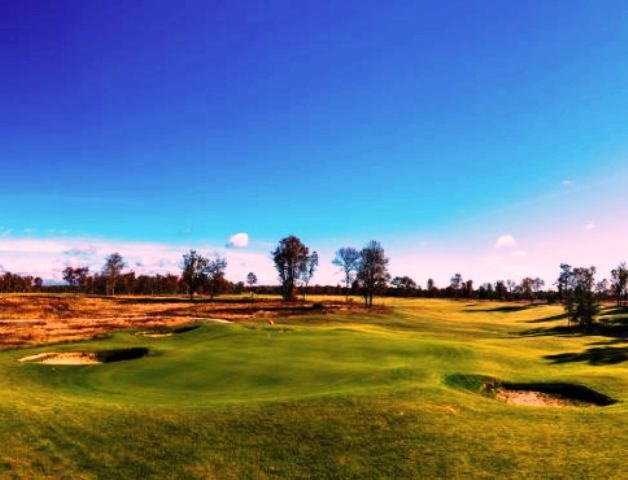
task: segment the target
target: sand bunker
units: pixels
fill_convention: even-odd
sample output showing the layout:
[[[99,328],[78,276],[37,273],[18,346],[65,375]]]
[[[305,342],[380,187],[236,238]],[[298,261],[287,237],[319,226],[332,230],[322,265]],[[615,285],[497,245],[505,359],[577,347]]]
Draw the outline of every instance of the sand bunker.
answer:
[[[116,349],[104,350],[96,352],[47,352],[28,356],[18,359],[23,363],[37,363],[55,365],[80,365],[99,364],[137,359],[149,354],[149,349],[144,347],[134,347],[132,348]]]
[[[485,383],[484,390],[495,398],[512,405],[527,406],[570,407],[606,406],[617,402],[613,399],[582,385],[565,383],[512,383],[493,380]]]
[[[507,390],[501,389],[495,392],[495,398],[512,405],[531,406],[546,406],[557,407],[580,406],[589,406],[594,404],[591,403],[568,399],[563,398],[549,394],[534,391],[516,390]]]
[[[98,364],[102,363],[97,357],[96,353],[80,352],[47,352],[20,358],[19,362],[34,363],[39,363],[55,365],[79,365]]]
[[[173,333],[165,333],[145,332],[138,332],[137,335],[140,336],[151,338],[157,338],[168,337],[173,336]]]

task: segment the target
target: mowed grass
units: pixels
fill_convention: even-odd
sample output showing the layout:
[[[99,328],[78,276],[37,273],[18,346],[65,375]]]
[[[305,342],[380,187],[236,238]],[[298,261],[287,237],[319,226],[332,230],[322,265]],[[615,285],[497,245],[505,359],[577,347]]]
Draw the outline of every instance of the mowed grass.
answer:
[[[494,478],[627,478],[625,451],[628,440],[628,375],[625,338],[577,335],[557,328],[566,324],[560,307],[420,299],[384,299],[394,310],[382,315],[316,315],[279,319],[273,327],[263,324],[203,324],[200,328],[169,337],[147,338],[123,331],[103,340],[0,352],[0,471],[5,478]],[[620,401],[608,407],[514,407],[452,384],[452,376],[474,374],[521,382],[559,381],[583,384]],[[100,365],[62,366],[18,363],[20,357],[46,351],[93,351],[128,347],[149,347],[151,354],[139,359]],[[622,312],[613,312],[609,318],[621,318]]]

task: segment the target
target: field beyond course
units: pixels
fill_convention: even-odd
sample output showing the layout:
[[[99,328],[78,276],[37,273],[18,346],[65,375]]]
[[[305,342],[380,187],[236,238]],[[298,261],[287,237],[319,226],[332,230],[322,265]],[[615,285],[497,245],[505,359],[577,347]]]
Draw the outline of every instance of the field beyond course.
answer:
[[[210,302],[190,302],[184,299],[103,299],[68,296],[5,296],[0,305],[0,392],[0,478],[274,478],[627,478],[625,451],[628,440],[628,343],[625,335],[628,313],[609,306],[603,310],[603,321],[610,327],[592,336],[568,329],[561,307],[492,302],[415,299],[377,299],[387,307],[374,312],[340,306],[337,299],[316,297],[304,307],[288,306],[270,297],[254,302],[244,298],[228,298]],[[516,384],[565,383],[584,386],[617,401],[607,406],[524,406],[508,404],[482,391],[483,378]],[[85,364],[59,365],[17,360],[57,352],[80,352],[95,361]],[[236,320],[227,324],[207,319]]]

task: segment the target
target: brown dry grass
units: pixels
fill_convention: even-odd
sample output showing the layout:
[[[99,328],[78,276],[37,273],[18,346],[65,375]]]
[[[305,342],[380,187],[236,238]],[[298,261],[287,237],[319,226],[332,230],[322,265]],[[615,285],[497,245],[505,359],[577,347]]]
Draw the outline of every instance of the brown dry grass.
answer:
[[[192,301],[183,297],[110,297],[59,295],[31,295],[9,294],[0,297],[0,348],[6,348],[84,339],[103,335],[115,330],[136,329],[148,330],[161,327],[178,325],[204,319],[216,318],[237,321],[274,318],[279,316],[300,315],[315,312],[323,313],[348,309],[346,304],[327,302],[320,304],[305,302],[286,303],[273,299],[228,298],[211,301],[204,299]],[[361,307],[351,306],[352,310],[361,311]]]

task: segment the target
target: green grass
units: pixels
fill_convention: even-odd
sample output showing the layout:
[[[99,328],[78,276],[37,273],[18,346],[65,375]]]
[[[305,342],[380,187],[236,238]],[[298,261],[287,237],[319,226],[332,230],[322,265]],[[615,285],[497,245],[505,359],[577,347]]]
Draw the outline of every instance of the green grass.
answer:
[[[628,443],[628,368],[620,355],[627,344],[612,336],[581,336],[552,329],[565,323],[559,307],[513,308],[507,304],[434,300],[384,300],[395,309],[387,315],[324,315],[281,319],[275,326],[209,324],[171,337],[147,338],[124,331],[102,340],[0,352],[0,473],[7,478],[430,478],[626,478],[625,448]],[[477,374],[515,382],[558,381],[580,383],[620,401],[612,406],[556,408],[511,406],[477,393]],[[134,347],[150,347],[149,356],[134,360],[76,367],[18,363],[17,358],[45,351],[95,351]],[[609,354],[588,355],[600,347]]]

